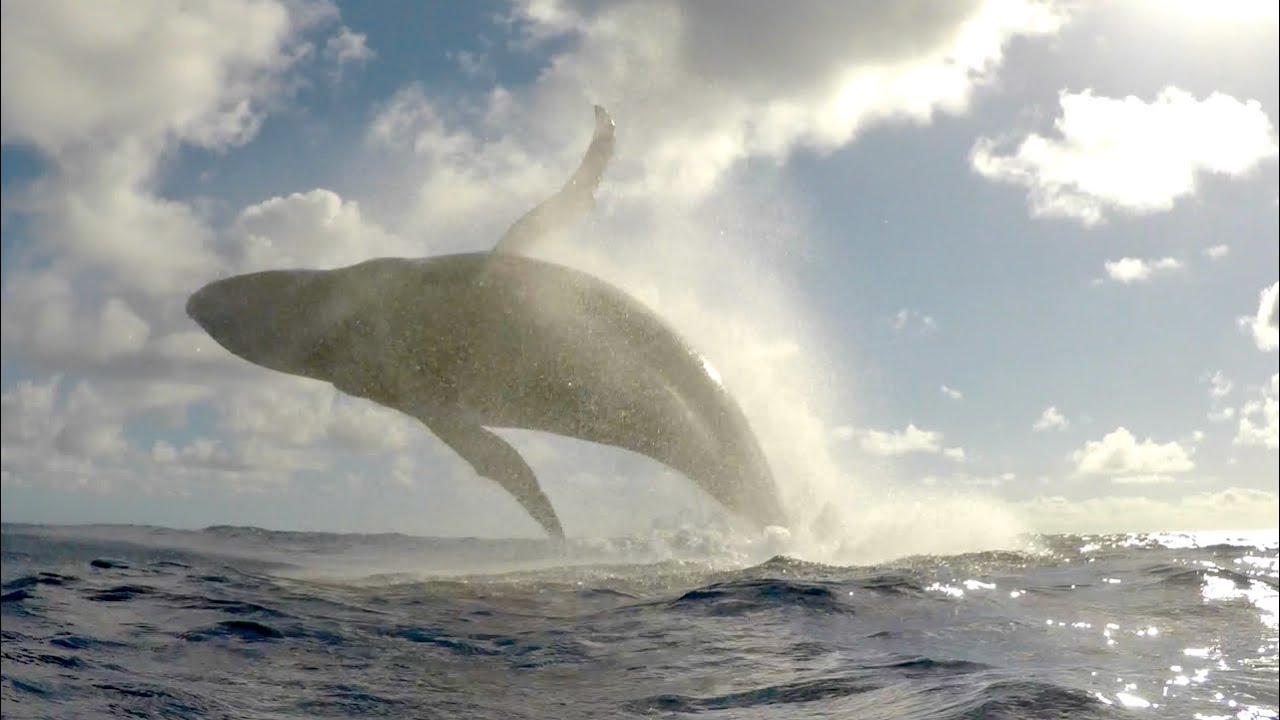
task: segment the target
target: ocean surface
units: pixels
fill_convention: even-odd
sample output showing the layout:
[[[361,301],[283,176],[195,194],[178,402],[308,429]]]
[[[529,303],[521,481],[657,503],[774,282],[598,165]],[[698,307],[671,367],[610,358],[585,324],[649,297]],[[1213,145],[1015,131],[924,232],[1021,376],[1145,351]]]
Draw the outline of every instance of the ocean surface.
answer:
[[[3,716],[7,718],[312,718],[372,716],[403,718],[1273,718],[1277,717],[1277,532],[1031,537],[1024,551],[902,558],[873,566],[836,567],[780,556],[753,562],[694,532],[556,544],[529,540],[428,539],[404,536],[274,532],[233,526],[186,531],[130,526],[3,526]]]

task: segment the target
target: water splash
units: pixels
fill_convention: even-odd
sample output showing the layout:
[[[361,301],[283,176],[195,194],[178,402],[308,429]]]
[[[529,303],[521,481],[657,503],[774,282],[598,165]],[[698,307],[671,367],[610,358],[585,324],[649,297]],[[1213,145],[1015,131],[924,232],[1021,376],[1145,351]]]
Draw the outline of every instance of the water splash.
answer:
[[[616,284],[653,308],[709,359],[746,413],[770,461],[792,524],[786,532],[774,531],[762,538],[743,538],[758,552],[777,550],[808,560],[845,564],[874,561],[914,554],[943,554],[1018,547],[1024,528],[1007,505],[989,497],[917,491],[896,478],[872,475],[855,462],[832,453],[830,428],[850,422],[856,391],[850,370],[857,358],[834,356],[827,347],[831,332],[806,305],[803,290],[787,284],[809,255],[807,222],[799,204],[778,189],[783,180],[771,175],[766,182],[739,180],[699,206],[659,208],[648,202],[620,197],[564,242],[541,249],[544,258],[580,268]]]

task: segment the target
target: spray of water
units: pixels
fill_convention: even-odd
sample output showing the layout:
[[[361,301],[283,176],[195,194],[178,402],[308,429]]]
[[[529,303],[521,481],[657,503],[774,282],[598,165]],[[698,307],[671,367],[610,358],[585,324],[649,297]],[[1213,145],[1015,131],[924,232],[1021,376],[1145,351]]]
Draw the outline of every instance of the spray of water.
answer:
[[[803,214],[774,185],[742,182],[697,207],[675,206],[666,209],[616,200],[570,237],[541,249],[543,258],[580,268],[619,286],[654,309],[711,361],[746,413],[770,461],[792,524],[789,529],[746,540],[755,554],[785,554],[807,560],[837,564],[863,563],[916,554],[943,554],[1017,547],[1023,528],[1008,508],[993,498],[918,491],[904,478],[875,476],[833,452],[831,427],[851,421],[856,390],[847,379],[855,358],[833,356],[827,342],[839,328],[822,324],[805,304],[803,291],[786,283],[810,252]]]

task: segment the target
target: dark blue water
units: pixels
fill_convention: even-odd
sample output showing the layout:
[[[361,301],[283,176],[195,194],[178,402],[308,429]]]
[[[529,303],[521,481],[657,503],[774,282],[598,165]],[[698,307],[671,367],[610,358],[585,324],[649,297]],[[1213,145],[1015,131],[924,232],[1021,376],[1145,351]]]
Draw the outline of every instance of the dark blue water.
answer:
[[[289,533],[231,527],[192,532],[140,527],[52,528],[9,524],[3,527],[3,716],[7,718],[309,718],[367,716],[435,718],[580,718],[696,716],[719,718],[1276,718],[1277,709],[1277,533],[1035,537],[1026,551],[907,558],[871,567],[833,567],[780,557],[746,567],[707,542],[665,540],[663,560],[652,538],[568,543]]]

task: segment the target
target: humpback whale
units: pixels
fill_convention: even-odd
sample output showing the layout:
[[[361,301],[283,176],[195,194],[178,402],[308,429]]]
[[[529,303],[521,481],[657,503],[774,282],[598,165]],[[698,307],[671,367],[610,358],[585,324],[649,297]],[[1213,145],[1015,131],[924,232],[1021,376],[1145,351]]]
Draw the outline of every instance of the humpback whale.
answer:
[[[189,296],[186,313],[223,347],[243,359],[269,369],[328,382],[344,393],[414,416],[481,475],[498,483],[554,538],[565,536],[559,518],[524,458],[491,429],[512,428],[536,430],[620,448],[644,455],[680,472],[734,514],[760,526],[786,524],[769,465],[743,412],[721,383],[715,368],[651,310],[614,286],[582,271],[522,255],[531,245],[587,213],[613,149],[613,122],[597,105],[595,134],[578,168],[561,190],[516,220],[492,251],[419,258],[379,258],[332,270],[297,269],[256,272],[213,281]]]

